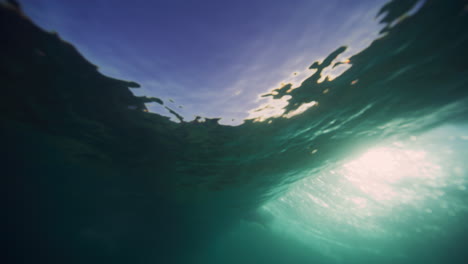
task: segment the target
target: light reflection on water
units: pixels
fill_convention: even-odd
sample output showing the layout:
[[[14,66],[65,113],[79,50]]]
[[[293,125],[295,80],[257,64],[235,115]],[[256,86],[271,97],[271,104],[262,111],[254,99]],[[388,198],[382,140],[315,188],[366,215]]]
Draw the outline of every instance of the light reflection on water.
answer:
[[[402,148],[392,147],[384,147],[380,148],[371,149],[359,158],[344,165],[340,172],[349,183],[360,191],[364,197],[356,197],[358,208],[367,207],[365,201],[368,199],[389,207],[394,204],[409,203],[425,195],[418,191],[419,182],[424,181],[425,185],[431,182],[437,187],[437,179],[441,178],[440,166],[427,160],[427,152],[420,150],[410,150]]]
[[[264,209],[272,213],[277,218],[270,228],[280,232],[292,236],[325,252],[330,252],[336,248],[361,249],[377,253],[381,251],[377,243],[384,242],[397,244],[399,240],[407,238],[416,239],[434,238],[447,231],[451,221],[459,221],[458,217],[468,211],[466,186],[468,186],[468,166],[464,161],[468,150],[467,130],[460,127],[446,126],[434,130],[418,137],[412,137],[405,141],[392,142],[369,150],[357,158],[348,160],[333,168],[294,184],[285,195],[265,205]]]

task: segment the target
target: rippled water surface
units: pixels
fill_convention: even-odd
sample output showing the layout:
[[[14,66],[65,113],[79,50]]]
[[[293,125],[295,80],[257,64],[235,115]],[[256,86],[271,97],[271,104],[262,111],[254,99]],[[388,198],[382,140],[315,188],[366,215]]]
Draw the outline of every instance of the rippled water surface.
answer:
[[[321,54],[304,69],[291,73],[280,86],[268,86],[284,76],[279,72],[298,67],[312,49],[303,49],[275,71],[255,71],[255,75],[246,75],[232,87],[223,85],[238,71],[222,71],[223,61],[248,60],[249,56],[215,57],[218,51],[212,47],[217,67],[201,60],[197,69],[130,62],[137,52],[138,39],[125,52],[105,51],[88,43],[107,43],[105,38],[78,38],[82,31],[73,31],[73,17],[63,18],[71,4],[25,1],[24,10],[14,1],[0,2],[0,51],[2,167],[4,171],[5,215],[2,220],[8,252],[8,263],[465,263],[468,238],[468,130],[466,118],[468,114],[468,2],[461,0],[393,0],[376,9],[363,0],[357,7],[370,6],[372,25],[337,43],[327,44],[327,54]],[[160,82],[180,74],[203,77],[203,70],[213,70],[213,79],[191,83],[195,88],[176,88],[182,84],[196,79],[184,79],[170,89],[153,90],[146,71]],[[276,52],[280,58],[285,51],[248,38],[252,46],[261,44],[264,60],[256,60],[257,70],[273,62],[266,59]],[[194,39],[192,48],[176,45],[180,39],[169,34],[167,39],[180,54],[203,52],[204,46]],[[59,34],[39,28],[61,24],[66,36],[77,38],[77,47]],[[297,40],[298,49],[308,41],[332,41],[318,34]],[[343,4],[324,8],[344,15],[346,10],[358,10]],[[356,25],[368,19],[368,13],[357,13],[349,17]],[[152,54],[166,54],[169,48],[162,44],[154,44]],[[45,19],[40,7],[63,12]],[[232,10],[244,10],[248,4],[231,5]],[[179,106],[169,96],[178,98],[185,103]],[[278,29],[287,22],[270,22]],[[101,17],[111,19],[108,7]],[[296,10],[299,19],[308,12]],[[128,76],[137,78],[131,81],[118,80]],[[211,29],[213,22],[202,20]],[[109,60],[106,53],[120,59]],[[311,29],[304,24],[304,35]],[[89,10],[85,20],[94,16]]]

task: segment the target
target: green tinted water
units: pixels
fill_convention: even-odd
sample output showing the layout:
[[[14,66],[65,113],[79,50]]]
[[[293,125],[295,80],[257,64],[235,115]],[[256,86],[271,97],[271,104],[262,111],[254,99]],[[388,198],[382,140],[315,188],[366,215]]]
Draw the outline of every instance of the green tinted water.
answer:
[[[128,88],[138,84],[104,77],[71,46],[52,34],[41,31],[11,6],[2,5],[0,34],[9,40],[0,43],[3,94],[0,100],[2,129],[2,165],[6,173],[5,204],[7,218],[3,224],[13,263],[359,263],[464,263],[467,232],[467,171],[466,162],[467,138],[468,52],[468,15],[466,2],[427,0],[413,15],[404,17],[417,1],[393,1],[383,8],[382,20],[387,26],[371,46],[349,58],[339,57],[347,48],[341,43],[325,60],[311,64],[313,74],[297,87],[288,84],[263,96],[272,98],[272,104],[283,102],[288,105],[274,116],[263,116],[234,127],[219,125],[215,119],[175,123],[162,116],[146,112],[144,103],[161,101],[156,98],[134,97]],[[346,67],[345,71],[333,78],[324,78],[325,73],[334,67]]]

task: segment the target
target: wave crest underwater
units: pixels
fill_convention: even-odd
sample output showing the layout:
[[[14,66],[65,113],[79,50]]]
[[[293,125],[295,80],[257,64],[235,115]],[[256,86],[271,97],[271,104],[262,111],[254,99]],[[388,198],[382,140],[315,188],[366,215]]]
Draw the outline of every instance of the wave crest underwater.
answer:
[[[34,25],[15,4],[2,3],[0,10],[0,33],[5,41],[0,41],[2,88],[1,107],[4,183],[6,218],[3,225],[12,263],[237,263],[464,263],[467,232],[467,168],[464,160],[467,147],[468,85],[468,14],[466,1],[426,0],[412,16],[406,15],[419,1],[393,0],[381,8],[380,19],[386,26],[370,46],[344,61],[336,59],[346,50],[345,46],[338,48],[322,61],[313,63],[311,67],[315,72],[297,87],[287,84],[263,96],[288,102],[278,115],[247,120],[239,126],[224,126],[211,119],[174,123],[168,118],[146,111],[145,102],[164,103],[157,98],[136,97],[129,90],[139,84],[105,77],[70,44]],[[324,71],[344,64],[350,68],[334,78],[324,78]]]

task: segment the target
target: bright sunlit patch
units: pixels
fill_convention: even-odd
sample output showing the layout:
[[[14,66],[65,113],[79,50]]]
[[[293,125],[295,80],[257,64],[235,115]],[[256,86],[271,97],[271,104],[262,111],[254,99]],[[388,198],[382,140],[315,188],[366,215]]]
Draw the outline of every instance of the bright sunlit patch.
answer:
[[[283,115],[284,118],[290,118],[297,115],[301,114],[310,108],[314,106],[318,105],[318,102],[314,101],[311,102],[302,104],[302,105],[295,110],[292,111],[288,113]]]
[[[310,173],[310,176],[292,185],[285,194],[262,207],[276,217],[271,227],[275,231],[289,234],[303,242],[329,253],[329,248],[354,246],[357,240],[366,241],[398,241],[402,238],[412,236],[415,232],[433,234],[444,228],[452,219],[468,212],[467,200],[468,168],[465,158],[468,154],[468,142],[466,138],[466,128],[442,127],[418,136],[404,136],[397,142],[384,144],[368,150],[360,155],[352,156],[347,160]]]
[[[292,97],[288,95],[286,96],[285,96],[280,99],[276,99],[268,98],[266,103],[262,104],[261,106],[256,109],[249,111],[249,116],[245,119],[251,119],[255,122],[262,122],[270,118],[279,117],[285,112],[284,108],[288,105],[288,100]]]
[[[394,148],[386,148],[382,147],[373,149],[367,152],[359,158],[344,165],[344,166],[350,173],[364,177],[380,178],[388,182],[394,182],[406,176],[413,177],[429,177],[429,175],[422,175],[418,173],[418,168],[421,166],[427,165],[425,159],[427,153],[423,151],[405,150]]]
[[[393,185],[405,181],[419,179],[433,180],[439,171],[440,167],[426,160],[427,152],[388,147],[382,147],[370,150],[357,159],[344,165],[342,171],[344,177],[362,192],[374,200],[379,202],[390,201],[394,199],[398,202],[407,201],[409,198],[406,191]]]

